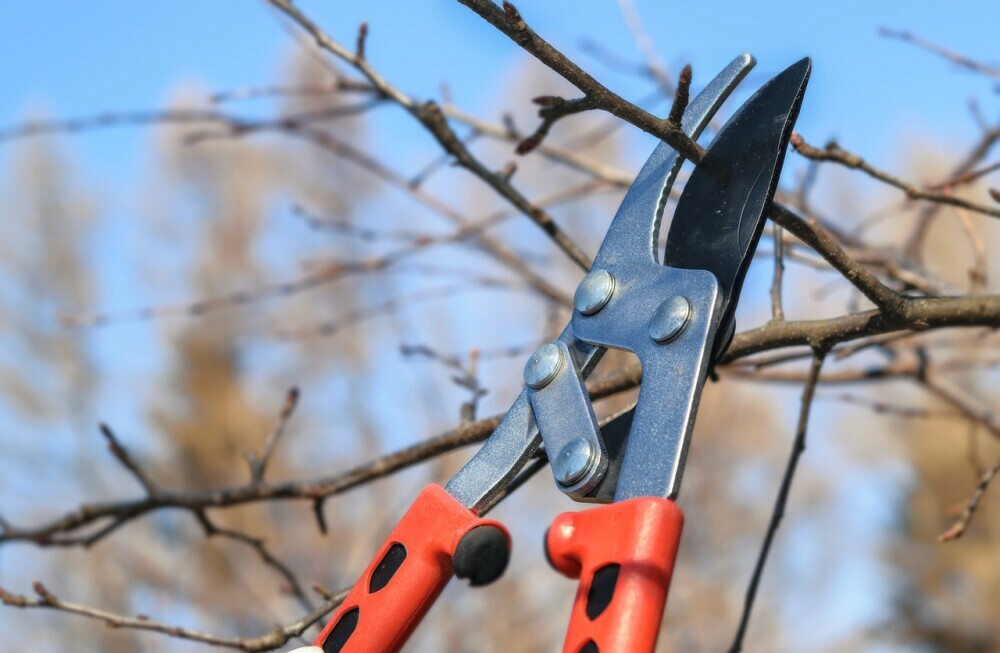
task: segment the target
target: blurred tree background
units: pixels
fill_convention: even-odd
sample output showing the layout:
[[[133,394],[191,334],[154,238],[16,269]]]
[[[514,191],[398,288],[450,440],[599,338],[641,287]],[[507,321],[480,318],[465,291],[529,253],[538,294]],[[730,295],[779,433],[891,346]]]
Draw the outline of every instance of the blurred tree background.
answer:
[[[463,447],[355,487],[339,474],[435,435],[502,413],[521,387],[521,365],[536,345],[555,336],[571,315],[565,302],[582,273],[541,230],[447,156],[420,126],[315,45],[277,11],[256,10],[280,46],[272,72],[242,71],[245,86],[220,87],[182,74],[133,114],[132,97],[109,94],[78,122],[60,106],[18,97],[0,132],[0,201],[6,220],[0,251],[0,588],[28,596],[36,578],[58,598],[120,615],[187,627],[233,640],[260,636],[323,605],[327,593],[348,586],[423,485],[448,479],[475,450]],[[866,340],[832,352],[817,392],[806,453],[762,583],[744,650],[1000,652],[1000,511],[992,489],[960,538],[941,543],[1000,454],[1000,419],[994,415],[998,340],[990,328]],[[436,98],[470,150],[546,211],[586,252],[594,254],[629,181],[654,141],[629,125],[594,111],[560,121],[536,152],[518,157],[512,149],[538,122],[531,97],[573,94],[567,82],[529,58],[491,60],[501,41],[484,45],[474,65],[454,59],[455,79],[423,30],[452,30],[458,45],[496,36],[463,7],[448,3],[412,13],[414,32],[382,39],[374,16],[367,56],[395,72],[393,60],[412,58],[413,73],[389,80],[410,95]],[[681,499],[688,520],[659,651],[723,651],[729,648],[794,433],[803,374],[793,366],[736,361],[705,389]],[[780,194],[804,214],[821,216],[857,259],[909,293],[991,295],[1000,270],[988,253],[1000,234],[994,217],[936,202],[918,202],[861,173],[789,154]],[[515,536],[514,557],[503,579],[483,590],[452,582],[406,651],[559,651],[576,586],[547,567],[541,537],[552,516],[571,508],[544,470],[494,511]],[[863,29],[964,93],[941,102],[959,128],[907,129],[903,153],[886,153],[887,142],[855,142],[855,150],[926,188],[947,181],[954,196],[986,203],[997,184],[997,67],[937,61],[931,54],[877,35],[872,21]],[[609,11],[621,34],[601,34],[602,14],[576,16],[571,30],[547,9],[520,7],[560,33],[580,63],[658,116],[669,110],[680,61],[693,51],[650,39],[652,8],[623,1]],[[79,506],[137,498],[139,474],[156,490],[192,492],[245,485],[264,458],[263,483],[336,477],[344,486],[322,501],[253,501],[223,508],[156,510],[102,534],[100,524],[66,534],[95,542],[3,537],[56,519]],[[1,650],[209,651],[209,644],[53,612],[0,608]],[[784,312],[793,320],[827,319],[871,305],[815,254],[786,237]],[[811,53],[819,72],[807,97],[800,129],[812,142],[857,129],[823,71],[841,65],[799,33],[784,50],[754,51],[762,61],[725,113],[792,57]],[[763,239],[737,316],[740,331],[769,322],[775,231]],[[97,142],[123,138],[130,133],[128,184],[106,173]],[[773,32],[740,42],[738,14],[722,20],[722,62]],[[328,8],[308,9],[352,47],[357,21]],[[633,390],[598,403],[601,416],[617,413],[635,399]],[[613,353],[597,372],[629,364],[629,356]],[[480,86],[474,99],[458,83],[471,74]],[[995,54],[952,39],[970,57]],[[716,69],[695,65],[695,89]],[[434,23],[440,12],[459,13],[458,24]],[[88,29],[95,40],[112,27],[98,21]],[[143,471],[130,477],[120,448]],[[882,72],[910,86],[903,69]],[[978,98],[970,120],[964,109],[969,94]],[[796,16],[783,9],[779,32]],[[94,10],[108,22],[117,10]]]

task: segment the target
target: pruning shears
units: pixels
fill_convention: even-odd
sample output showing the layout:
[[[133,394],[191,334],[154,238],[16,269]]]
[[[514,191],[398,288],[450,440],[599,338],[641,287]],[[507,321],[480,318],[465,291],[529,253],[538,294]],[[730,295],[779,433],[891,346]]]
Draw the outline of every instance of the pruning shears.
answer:
[[[574,500],[607,505],[557,516],[545,536],[545,551],[554,569],[579,581],[563,653],[651,653],[655,646],[683,526],[683,511],[675,504],[700,395],[709,370],[727,348],[734,332],[734,315],[744,278],[760,237],[810,71],[810,60],[802,59],[763,85],[723,126],[688,179],[671,222],[662,263],[657,252],[662,211],[683,159],[668,144],[660,143],[637,176],[613,220],[592,267],[575,291],[573,316],[558,339],[535,350],[524,368],[525,387],[482,449],[443,487],[432,483],[420,493],[310,649],[331,653],[390,653],[400,649],[453,575],[481,586],[498,578],[507,566],[511,545],[509,533],[500,523],[480,516],[544,445],[557,487]],[[584,383],[608,347],[636,353],[643,368],[637,406],[600,428]],[[745,53],[729,63],[686,108],[680,126],[695,139],[756,61]]]

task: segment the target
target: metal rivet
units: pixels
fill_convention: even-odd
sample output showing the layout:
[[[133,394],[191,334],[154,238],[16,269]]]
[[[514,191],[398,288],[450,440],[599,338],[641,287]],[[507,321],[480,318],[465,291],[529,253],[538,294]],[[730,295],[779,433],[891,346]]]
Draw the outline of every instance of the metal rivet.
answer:
[[[609,301],[614,291],[615,281],[611,273],[603,269],[596,269],[588,273],[581,281],[574,294],[574,308],[583,315],[591,315],[600,311]]]
[[[584,438],[576,438],[562,447],[552,464],[553,471],[558,482],[564,485],[570,485],[582,479],[590,470],[593,465],[596,449],[590,441]]]
[[[670,341],[677,337],[683,330],[690,316],[691,306],[688,300],[681,296],[674,296],[662,303],[653,314],[649,326],[649,334],[657,342],[662,344]]]
[[[556,376],[562,366],[563,358],[563,353],[560,347],[554,343],[548,343],[536,349],[529,359],[524,369],[524,382],[533,388],[539,389],[549,384]]]

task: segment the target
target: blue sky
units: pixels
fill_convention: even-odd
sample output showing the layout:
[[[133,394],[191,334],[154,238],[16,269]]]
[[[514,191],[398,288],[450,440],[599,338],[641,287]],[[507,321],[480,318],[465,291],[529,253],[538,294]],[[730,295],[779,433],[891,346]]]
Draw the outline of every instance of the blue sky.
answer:
[[[972,142],[977,131],[965,104],[978,97],[987,116],[996,117],[999,97],[989,83],[911,45],[879,36],[879,27],[910,31],[975,58],[998,60],[999,2],[781,2],[679,3],[636,0],[645,25],[671,72],[692,62],[697,86],[742,51],[752,52],[759,60],[748,89],[803,55],[813,57],[813,76],[797,129],[816,145],[835,135],[844,146],[891,170],[905,170],[908,143],[917,135],[949,147]],[[0,129],[43,109],[51,117],[86,116],[110,110],[156,109],[182,82],[195,82],[205,89],[222,90],[273,83],[293,45],[288,31],[264,2],[149,0],[142,2],[64,0],[38,3],[0,2]],[[359,22],[369,21],[368,58],[392,82],[416,97],[436,97],[445,83],[458,107],[494,119],[507,107],[497,105],[497,82],[528,56],[457,2],[438,0],[416,2],[300,0],[301,8],[341,42],[353,43]],[[614,71],[585,53],[580,45],[589,38],[629,59],[636,58],[635,48],[615,3],[590,0],[568,3],[525,0],[518,5],[525,19],[539,32],[627,98],[637,99],[648,92],[648,84]],[[95,259],[114,246],[135,209],[130,189],[141,185],[149,135],[145,130],[127,128],[90,133],[60,141],[84,170],[85,178],[101,187],[110,225],[98,241]],[[401,169],[411,170],[426,161],[434,146],[416,128],[395,129],[398,119],[373,136]],[[149,304],[139,285],[119,274],[123,262],[110,260],[103,269],[107,284],[103,307],[121,309]],[[150,339],[143,326],[99,334],[100,347],[107,355],[125,339],[140,344]],[[107,403],[108,415],[132,425],[141,418],[117,400]],[[141,363],[114,356],[120,380],[130,379]],[[635,168],[652,146],[647,136],[633,135]],[[843,601],[833,602],[847,622],[861,613]],[[860,571],[847,577],[841,597],[860,590],[850,584],[863,576]],[[6,174],[7,148],[0,148],[0,175]],[[789,156],[792,169],[802,163]]]
[[[799,127],[815,141],[834,134],[880,163],[892,164],[893,146],[910,129],[928,130],[949,139],[972,134],[961,105],[968,96],[989,91],[987,82],[953,70],[954,66],[902,43],[878,36],[880,26],[910,31],[987,61],[994,54],[995,32],[987,27],[1000,19],[1000,7],[994,2],[830,2],[700,3],[637,2],[647,29],[672,70],[689,61],[704,80],[740,51],[748,50],[759,58],[758,76],[773,72],[800,56],[811,55],[815,61],[809,101]],[[289,51],[289,37],[265,3],[225,1],[194,3],[161,0],[133,3],[100,0],[89,2],[4,3],[0,8],[0,73],[6,91],[0,99],[0,125],[15,122],[31,107],[44,105],[56,116],[90,114],[110,108],[155,108],[178,80],[195,79],[210,88],[236,88],[273,78],[280,55]],[[351,44],[360,21],[370,22],[369,57],[378,68],[415,96],[435,96],[441,84],[448,83],[458,105],[479,111],[488,110],[495,78],[524,53],[455,1],[434,0],[429,2],[300,2],[301,6],[334,36]],[[525,1],[519,7],[535,29],[569,53],[579,55],[582,40],[593,39],[629,58],[635,51],[615,3],[585,1],[568,13],[563,3]],[[104,135],[78,139],[75,144],[99,173],[119,179],[131,169],[129,137]],[[613,86],[627,96],[638,84],[620,77]],[[580,59],[600,76],[602,66],[584,56]]]

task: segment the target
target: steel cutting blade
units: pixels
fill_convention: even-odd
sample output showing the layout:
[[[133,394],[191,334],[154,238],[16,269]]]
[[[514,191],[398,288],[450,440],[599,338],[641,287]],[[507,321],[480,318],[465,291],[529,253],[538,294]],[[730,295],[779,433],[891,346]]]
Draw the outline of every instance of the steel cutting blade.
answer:
[[[805,58],[791,66],[762,86],[729,120],[713,141],[686,184],[670,225],[663,264],[677,268],[709,270],[718,278],[722,291],[723,310],[716,347],[716,357],[727,344],[733,329],[733,316],[745,275],[762,232],[768,209],[776,189],[789,139],[799,111],[811,68],[810,60]]]

